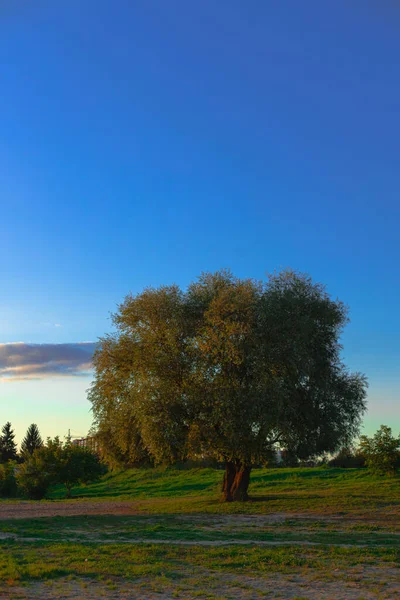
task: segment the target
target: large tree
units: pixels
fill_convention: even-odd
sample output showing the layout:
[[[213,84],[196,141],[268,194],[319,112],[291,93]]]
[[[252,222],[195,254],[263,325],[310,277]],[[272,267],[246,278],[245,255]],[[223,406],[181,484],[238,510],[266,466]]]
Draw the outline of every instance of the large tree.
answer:
[[[126,456],[145,453],[156,462],[172,462],[190,456],[212,455],[226,464],[223,491],[225,500],[246,500],[252,465],[268,460],[272,451],[280,446],[301,457],[332,451],[348,442],[357,434],[362,413],[365,409],[366,381],[363,375],[349,373],[341,361],[339,337],[347,320],[347,310],[343,304],[330,298],[322,285],[313,283],[307,275],[286,271],[270,276],[266,283],[236,278],[228,271],[204,274],[184,292],[176,286],[148,289],[134,297],[129,295],[113,317],[116,333],[101,339],[94,358],[95,380],[89,395],[98,429],[108,436],[110,445]]]

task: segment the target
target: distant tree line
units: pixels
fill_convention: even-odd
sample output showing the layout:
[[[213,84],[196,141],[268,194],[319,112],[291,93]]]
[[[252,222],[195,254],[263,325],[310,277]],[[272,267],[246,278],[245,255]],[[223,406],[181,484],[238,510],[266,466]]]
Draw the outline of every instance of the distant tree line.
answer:
[[[19,495],[34,499],[40,499],[46,496],[51,486],[62,484],[65,488],[67,497],[71,496],[72,486],[95,480],[105,472],[106,468],[97,455],[87,448],[76,445],[68,438],[63,442],[57,437],[53,439],[48,438],[45,444],[35,423],[30,425],[21,444],[20,452],[18,455],[15,434],[9,421],[1,429],[0,444],[0,496],[11,497]]]
[[[302,460],[292,453],[285,450],[277,455],[273,455],[265,466],[274,467],[308,467],[325,466],[345,469],[350,468],[367,468],[374,473],[378,475],[396,475],[400,467],[400,435],[397,437],[394,436],[391,428],[385,425],[381,425],[378,431],[371,437],[364,435],[360,437],[357,445],[346,445],[342,447],[332,456],[324,454],[313,460]]]
[[[396,475],[400,466],[400,435],[397,437],[394,436],[391,428],[385,425],[381,425],[378,431],[371,437],[364,435],[360,437],[358,447],[345,446],[328,462],[328,466],[343,468],[355,468],[366,467],[374,473],[380,475],[387,475],[391,476]]]
[[[64,443],[58,437],[48,438],[44,444],[37,427],[34,423],[29,427],[21,445],[21,452],[18,456],[14,431],[8,421],[1,430],[0,443],[2,448],[0,466],[0,497],[13,497],[20,496],[38,500],[46,496],[50,487],[59,484],[64,486],[67,497],[70,497],[73,486],[94,481],[106,472],[106,465],[89,448],[73,444],[68,437]],[[378,475],[396,475],[400,466],[400,436],[396,438],[392,433],[391,428],[383,424],[373,437],[361,436],[357,447],[344,445],[331,460],[322,455],[318,460],[308,461],[301,460],[293,453],[286,451],[281,452],[277,461],[277,454],[271,453],[267,461],[259,465],[271,467],[322,466],[342,468],[356,468],[365,467]],[[207,463],[216,466],[215,462]]]

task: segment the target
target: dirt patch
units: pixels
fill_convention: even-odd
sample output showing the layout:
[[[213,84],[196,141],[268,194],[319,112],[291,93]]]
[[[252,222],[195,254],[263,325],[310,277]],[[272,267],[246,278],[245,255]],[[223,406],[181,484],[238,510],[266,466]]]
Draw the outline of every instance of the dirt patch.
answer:
[[[123,500],[95,501],[77,499],[75,500],[0,502],[0,520],[13,519],[32,519],[44,517],[69,516],[109,515],[123,516],[144,515],[143,511],[139,510],[136,501]],[[391,525],[393,530],[397,529],[399,524],[398,515],[381,515],[371,514],[362,516],[334,514],[283,512],[260,514],[232,514],[228,515],[214,514],[207,515],[212,521],[209,526],[213,529],[219,526],[242,527],[265,526],[283,523],[287,520],[293,520],[306,522],[319,521],[329,523],[340,523],[347,524],[362,523],[381,524],[387,526]],[[205,513],[199,514],[180,514],[176,516],[183,520],[193,522],[204,521]]]
[[[44,517],[67,516],[104,515],[133,515],[138,514],[133,501],[104,501],[98,502],[92,501],[71,500],[67,501],[42,501],[34,502],[24,501],[0,503],[0,519],[27,519]]]
[[[0,519],[25,519],[45,517],[66,516],[109,515],[135,515],[144,514],[137,510],[135,501],[101,501],[69,500],[67,501],[21,501],[0,503]],[[298,513],[272,513],[248,515],[241,514],[225,515],[210,515],[214,524],[241,526],[248,526],[264,524],[274,524],[283,522],[288,519],[334,521],[340,519],[340,516],[311,515]],[[204,514],[176,515],[185,520],[193,522],[204,521]]]
[[[104,501],[88,501],[84,500],[52,501],[45,501],[20,501],[0,503],[0,519],[25,519],[45,517],[66,516],[109,515],[138,515],[143,513],[137,510],[136,501],[120,501],[116,500]],[[279,512],[266,514],[243,514],[221,515],[217,514],[209,515],[215,524],[239,526],[251,526],[281,523],[288,519],[293,520],[336,522],[344,518],[339,515],[327,515],[300,513],[287,513]],[[204,521],[204,514],[197,514],[185,515],[176,515],[181,519],[193,522]]]

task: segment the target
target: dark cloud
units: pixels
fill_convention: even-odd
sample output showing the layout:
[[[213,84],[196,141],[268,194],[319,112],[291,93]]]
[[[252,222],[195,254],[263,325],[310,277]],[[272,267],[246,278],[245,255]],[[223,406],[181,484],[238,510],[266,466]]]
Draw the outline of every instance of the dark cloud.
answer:
[[[92,358],[96,344],[92,342],[77,342],[79,343],[49,344],[7,343],[0,344],[0,380],[39,379],[55,376],[79,376],[88,374],[92,368]]]

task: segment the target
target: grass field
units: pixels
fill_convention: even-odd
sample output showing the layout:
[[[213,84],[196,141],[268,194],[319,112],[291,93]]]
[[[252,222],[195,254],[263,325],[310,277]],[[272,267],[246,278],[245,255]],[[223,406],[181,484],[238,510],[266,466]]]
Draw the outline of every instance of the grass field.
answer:
[[[367,470],[315,469],[259,469],[254,471],[250,489],[252,500],[244,504],[223,504],[219,500],[222,471],[210,469],[168,469],[132,470],[106,476],[98,483],[75,489],[71,500],[63,501],[64,490],[60,487],[51,490],[51,500],[39,502],[0,501],[0,598],[161,598],[196,598],[223,599],[271,598],[356,600],[400,598],[400,479],[370,476]]]

